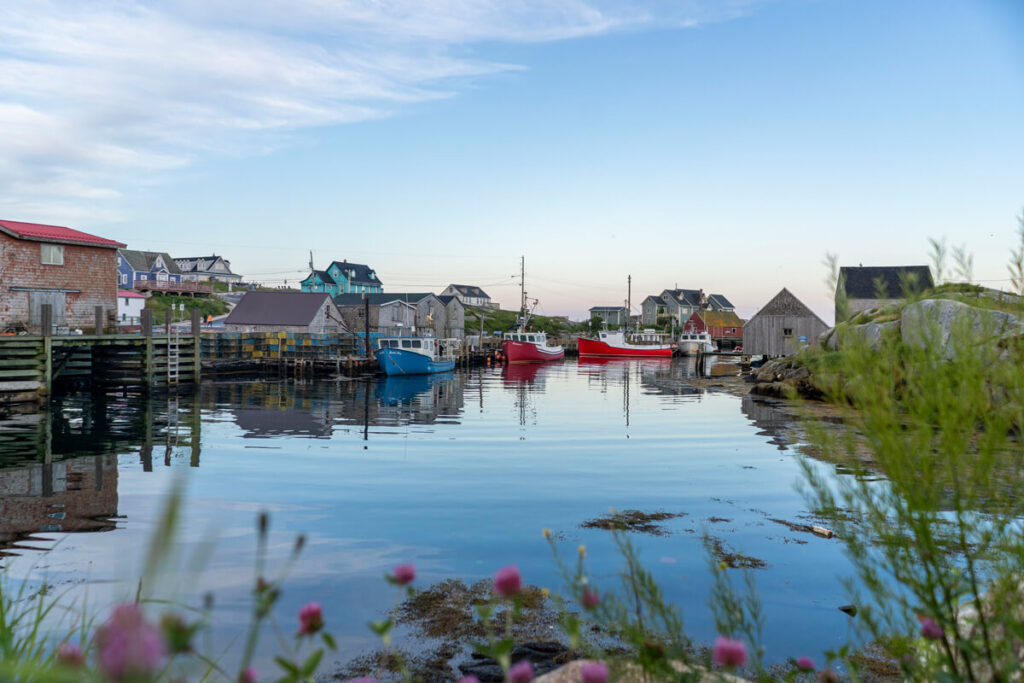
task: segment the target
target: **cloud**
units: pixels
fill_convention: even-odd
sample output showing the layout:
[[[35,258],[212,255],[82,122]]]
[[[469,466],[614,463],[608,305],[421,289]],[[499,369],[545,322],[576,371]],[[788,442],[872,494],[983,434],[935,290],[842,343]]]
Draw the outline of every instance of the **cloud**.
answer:
[[[634,4],[576,0],[208,0],[110,0],[84,3],[77,0],[8,0],[0,5],[0,200],[5,217],[53,221],[53,214],[108,220],[119,212],[113,207],[131,185],[186,166],[207,154],[245,154],[286,144],[292,131],[385,117],[418,102],[453,96],[466,80],[521,68],[473,56],[475,46],[489,42],[553,41],[665,25],[685,26],[733,18],[754,0]]]

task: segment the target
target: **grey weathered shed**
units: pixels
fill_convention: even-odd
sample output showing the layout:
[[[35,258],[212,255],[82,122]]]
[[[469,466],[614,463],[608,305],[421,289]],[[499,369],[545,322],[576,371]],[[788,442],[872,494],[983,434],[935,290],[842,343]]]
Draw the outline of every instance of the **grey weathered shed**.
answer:
[[[752,355],[782,356],[794,354],[801,346],[817,343],[818,336],[830,328],[816,314],[787,289],[783,288],[779,293],[746,322],[743,328],[743,348],[745,353]]]
[[[246,293],[225,320],[225,329],[229,331],[252,332],[334,333],[347,331],[338,309],[326,293],[262,291],[251,291]]]

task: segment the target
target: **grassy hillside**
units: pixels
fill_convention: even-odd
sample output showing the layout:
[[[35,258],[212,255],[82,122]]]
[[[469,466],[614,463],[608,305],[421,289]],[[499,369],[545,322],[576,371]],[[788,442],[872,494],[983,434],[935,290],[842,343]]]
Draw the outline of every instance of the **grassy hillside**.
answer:
[[[480,330],[480,314],[485,317],[484,329],[487,334],[497,331],[505,332],[511,330],[515,327],[519,311],[485,309],[471,306],[467,306],[465,316],[466,334],[478,334]],[[531,329],[541,331],[555,336],[573,333],[581,331],[581,326],[572,323],[565,318],[534,315],[531,319]]]
[[[184,319],[189,319],[192,310],[199,310],[202,317],[209,315],[216,316],[225,314],[229,311],[228,303],[217,297],[196,297],[158,294],[150,297],[146,302],[146,308],[153,312],[155,324],[162,324],[166,312],[173,303],[176,307],[181,303],[185,303]],[[179,320],[183,319],[181,313],[177,312],[175,317]]]

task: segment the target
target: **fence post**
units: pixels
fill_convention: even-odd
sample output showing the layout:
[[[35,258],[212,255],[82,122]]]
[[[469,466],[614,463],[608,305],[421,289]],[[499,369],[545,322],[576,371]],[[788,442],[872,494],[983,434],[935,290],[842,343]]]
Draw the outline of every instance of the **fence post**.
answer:
[[[52,304],[45,303],[41,305],[41,312],[40,319],[42,328],[44,363],[44,384],[47,395],[51,395],[52,385],[52,349],[53,315]]]
[[[154,350],[153,345],[153,317],[151,309],[146,308],[141,311],[140,322],[145,341],[144,352],[144,383],[147,388],[151,386],[153,381],[154,360],[153,357]]]
[[[94,307],[94,334],[101,337],[104,333],[104,311],[103,306],[99,305]]]
[[[191,330],[193,338],[193,381],[196,385],[200,382],[201,368],[201,324],[200,311],[194,308],[191,312]]]

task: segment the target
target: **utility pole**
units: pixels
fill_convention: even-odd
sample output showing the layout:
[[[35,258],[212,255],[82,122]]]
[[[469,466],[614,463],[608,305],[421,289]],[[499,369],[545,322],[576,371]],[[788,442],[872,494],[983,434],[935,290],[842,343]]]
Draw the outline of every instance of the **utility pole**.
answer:
[[[627,307],[626,326],[626,330],[628,334],[630,328],[631,316],[631,275],[627,275]]]
[[[521,285],[521,304],[520,319],[523,326],[525,326],[526,314],[526,303],[525,280],[525,257],[521,255],[521,271],[520,275]]]

